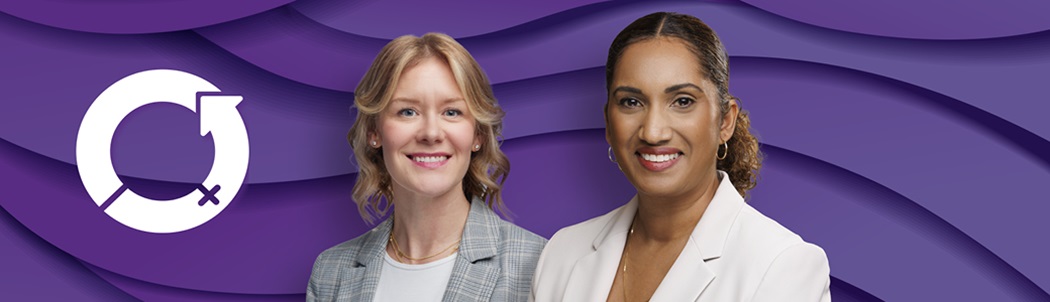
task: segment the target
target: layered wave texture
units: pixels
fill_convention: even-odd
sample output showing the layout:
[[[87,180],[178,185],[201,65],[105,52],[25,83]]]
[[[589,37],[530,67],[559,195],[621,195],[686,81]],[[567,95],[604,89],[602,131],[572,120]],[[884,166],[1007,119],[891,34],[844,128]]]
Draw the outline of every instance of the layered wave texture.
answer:
[[[504,195],[515,223],[544,236],[624,204],[634,191],[606,154],[601,109],[605,99],[603,65],[611,38],[632,20],[654,11],[674,11],[698,16],[719,32],[731,56],[731,89],[749,112],[767,158],[750,204],[826,250],[831,263],[833,299],[837,301],[1050,301],[1050,244],[1045,240],[1050,209],[1046,187],[1050,182],[1050,103],[1044,91],[1050,77],[1050,3],[1033,1],[969,3],[891,0],[865,4],[825,0],[795,1],[561,1],[509,3],[502,1],[203,1],[44,1],[0,2],[0,176],[0,274],[1,300],[98,300],[301,301],[313,260],[322,250],[367,231],[349,197],[356,171],[345,136],[353,120],[352,90],[382,45],[398,35],[440,31],[456,37],[484,66],[506,115],[503,147],[513,164]],[[251,151],[247,180],[238,197],[216,219],[190,231],[164,235],[137,232],[110,219],[89,199],[76,171],[75,136],[86,109],[104,88],[128,74],[155,68],[177,69],[200,75],[228,93],[245,96],[239,108],[248,129]],[[169,198],[187,193],[208,174],[214,149],[211,138],[199,136],[197,115],[174,105],[150,105],[136,110],[122,122],[113,142],[113,161],[124,182],[141,195]]]

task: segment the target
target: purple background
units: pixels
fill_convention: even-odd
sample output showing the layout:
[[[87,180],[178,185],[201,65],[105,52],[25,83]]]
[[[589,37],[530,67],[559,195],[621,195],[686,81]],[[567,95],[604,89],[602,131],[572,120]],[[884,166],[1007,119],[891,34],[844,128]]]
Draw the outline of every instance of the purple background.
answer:
[[[750,204],[828,251],[835,301],[993,301],[1050,299],[1050,244],[1046,239],[1050,202],[1044,187],[1050,183],[1050,101],[1043,90],[1050,76],[1050,3],[1043,1],[828,1],[565,1],[506,3],[502,1],[238,1],[0,1],[0,293],[0,300],[118,301],[123,300],[302,300],[312,261],[321,250],[366,231],[349,197],[355,173],[345,135],[353,119],[351,92],[380,47],[397,35],[441,31],[458,38],[484,66],[507,113],[504,148],[513,166],[504,196],[516,223],[544,236],[622,205],[633,193],[631,186],[607,159],[600,108],[605,100],[602,65],[611,38],[632,20],[656,10],[695,14],[718,31],[731,55],[732,92],[743,100],[768,157]],[[186,232],[162,235],[137,232],[107,217],[87,196],[75,168],[75,137],[85,110],[104,88],[132,72],[160,68],[180,69],[206,78],[225,92],[245,96],[239,108],[248,129],[252,152],[246,184],[234,202],[212,221]],[[210,139],[198,136],[198,117],[187,109],[160,104],[137,109],[123,121],[112,143],[116,170],[134,190],[149,197],[181,196],[206,177],[214,150]]]

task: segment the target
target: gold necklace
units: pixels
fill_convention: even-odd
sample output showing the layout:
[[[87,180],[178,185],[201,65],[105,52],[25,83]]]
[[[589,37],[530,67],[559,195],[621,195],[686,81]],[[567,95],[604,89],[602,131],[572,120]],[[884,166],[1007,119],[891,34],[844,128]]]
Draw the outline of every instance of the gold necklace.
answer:
[[[623,283],[622,285],[623,301],[626,302],[628,301],[627,296],[627,265],[629,253],[628,252],[628,245],[625,239],[624,256],[622,270],[622,275]],[[629,239],[630,236],[633,235],[634,230],[634,226],[632,222],[632,224],[627,237]]]
[[[398,244],[395,238],[393,229],[392,227],[388,242],[389,241],[392,245],[396,255],[402,260],[421,261],[429,259],[446,253],[451,249],[458,250],[458,246],[461,241],[461,239],[437,253],[432,255],[419,258],[414,258],[409,256],[400,249]]]

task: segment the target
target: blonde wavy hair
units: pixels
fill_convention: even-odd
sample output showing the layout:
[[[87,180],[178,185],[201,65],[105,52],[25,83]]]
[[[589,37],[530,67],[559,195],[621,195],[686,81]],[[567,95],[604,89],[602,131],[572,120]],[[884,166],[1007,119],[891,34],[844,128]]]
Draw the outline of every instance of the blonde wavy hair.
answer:
[[[368,134],[377,132],[378,115],[390,104],[393,93],[403,72],[424,59],[434,57],[441,59],[448,64],[471,113],[475,120],[475,134],[482,142],[480,150],[472,153],[468,170],[463,179],[463,192],[468,199],[481,198],[490,208],[508,214],[501,196],[502,185],[510,171],[510,163],[505,154],[499,149],[504,111],[499,107],[487,77],[477,62],[463,46],[447,35],[439,33],[428,33],[420,37],[408,35],[396,38],[383,47],[353,93],[357,112],[356,119],[347,137],[359,170],[351,197],[357,205],[360,214],[367,223],[373,224],[377,218],[384,216],[392,205],[392,179],[385,167],[381,150],[368,146]]]

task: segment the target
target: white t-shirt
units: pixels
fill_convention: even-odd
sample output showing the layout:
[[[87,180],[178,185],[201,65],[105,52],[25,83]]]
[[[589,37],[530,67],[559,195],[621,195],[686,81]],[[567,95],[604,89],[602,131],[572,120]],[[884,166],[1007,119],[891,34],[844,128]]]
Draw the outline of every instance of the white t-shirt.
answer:
[[[441,301],[452,273],[458,251],[449,256],[430,263],[420,264],[406,264],[398,262],[384,252],[385,259],[374,300],[378,302],[395,301]]]

